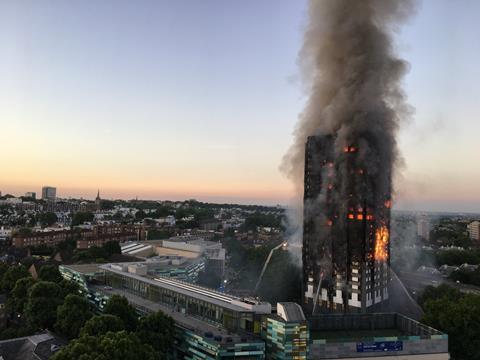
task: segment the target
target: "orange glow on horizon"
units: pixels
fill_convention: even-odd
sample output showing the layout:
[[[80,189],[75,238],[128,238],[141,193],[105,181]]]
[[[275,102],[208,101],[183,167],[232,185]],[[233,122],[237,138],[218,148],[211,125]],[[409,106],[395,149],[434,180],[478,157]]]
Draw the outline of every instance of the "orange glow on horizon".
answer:
[[[169,183],[158,183],[156,187],[152,184],[122,183],[113,184],[99,181],[98,184],[69,184],[50,179],[41,183],[29,184],[24,182],[13,184],[6,184],[0,181],[0,191],[4,194],[9,193],[16,196],[22,196],[25,192],[33,191],[40,195],[42,186],[49,185],[57,188],[57,196],[61,198],[77,198],[94,199],[99,188],[101,197],[105,199],[132,199],[136,198],[148,200],[182,200],[194,198],[200,201],[224,203],[269,204],[287,204],[294,196],[293,189],[269,186],[262,184],[242,184],[214,183],[192,184],[179,182],[175,184]]]

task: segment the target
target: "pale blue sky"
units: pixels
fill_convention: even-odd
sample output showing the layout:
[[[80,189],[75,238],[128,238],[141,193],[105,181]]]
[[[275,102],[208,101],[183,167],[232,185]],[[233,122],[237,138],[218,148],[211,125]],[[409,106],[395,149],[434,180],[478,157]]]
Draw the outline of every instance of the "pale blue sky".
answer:
[[[298,81],[297,54],[301,44],[306,2],[296,0],[231,1],[223,0],[139,0],[135,1],[107,0],[90,1],[0,0],[0,128],[3,135],[0,145],[0,190],[20,193],[46,184],[57,185],[60,195],[94,197],[99,186],[106,197],[180,198],[191,197],[214,201],[284,203],[291,195],[290,183],[278,172],[279,161],[292,141],[291,133],[305,100]],[[424,0],[417,15],[398,35],[397,49],[412,65],[405,83],[410,102],[416,109],[414,121],[403,129],[400,142],[407,166],[399,186],[399,208],[480,211],[478,136],[480,128],[476,119],[480,53],[478,17],[480,2],[473,0]]]

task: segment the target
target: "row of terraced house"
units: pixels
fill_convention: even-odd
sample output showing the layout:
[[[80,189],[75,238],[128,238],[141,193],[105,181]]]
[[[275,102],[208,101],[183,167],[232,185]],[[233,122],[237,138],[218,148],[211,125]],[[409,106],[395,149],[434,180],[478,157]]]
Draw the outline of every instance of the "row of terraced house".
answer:
[[[38,231],[30,233],[17,233],[12,236],[12,245],[19,248],[42,246],[53,247],[60,243],[70,239],[76,240],[78,249],[86,249],[92,246],[101,246],[110,241],[116,241],[120,242],[131,241],[141,241],[146,239],[146,232],[141,226],[131,225],[125,225],[115,224],[113,225],[97,225],[90,228],[70,229],[66,229],[46,231]]]

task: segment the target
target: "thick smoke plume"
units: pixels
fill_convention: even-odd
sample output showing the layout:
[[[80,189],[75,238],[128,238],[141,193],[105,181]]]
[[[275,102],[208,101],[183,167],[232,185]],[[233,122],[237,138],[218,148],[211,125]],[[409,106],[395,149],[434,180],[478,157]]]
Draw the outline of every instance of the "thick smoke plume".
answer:
[[[392,171],[399,163],[396,135],[400,125],[411,112],[400,84],[409,64],[396,56],[392,40],[394,31],[413,13],[416,4],[415,0],[309,0],[308,19],[303,46],[299,55],[299,62],[308,97],[307,103],[294,132],[294,143],[284,158],[281,168],[296,185],[299,205],[303,196],[303,187],[305,144],[309,135],[332,135],[335,139],[335,159],[340,164],[336,170],[340,172],[348,167],[341,165],[344,147],[348,145],[355,145],[358,150],[357,167],[365,170],[370,182],[368,187],[375,190],[369,202],[374,203],[385,202],[385,195],[390,195]],[[297,211],[290,220],[296,228],[301,228],[301,211]],[[339,173],[339,178],[351,175]],[[338,194],[338,198],[346,198],[344,194]],[[337,192],[350,191],[339,188]]]

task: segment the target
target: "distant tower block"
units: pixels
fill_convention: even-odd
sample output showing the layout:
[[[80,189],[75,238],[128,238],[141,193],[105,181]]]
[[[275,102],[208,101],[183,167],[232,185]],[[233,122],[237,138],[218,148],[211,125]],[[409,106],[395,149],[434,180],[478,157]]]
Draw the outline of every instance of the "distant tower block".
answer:
[[[430,237],[430,224],[429,217],[425,214],[417,217],[417,235],[422,239],[426,241],[429,241]]]
[[[43,187],[42,188],[42,199],[45,200],[55,201],[56,199],[56,189],[55,187],[45,186]]]
[[[390,218],[390,177],[391,169],[385,169],[381,179],[387,181],[387,185],[373,187],[377,180],[370,177],[359,159],[359,150],[355,144],[342,144],[340,149],[333,136],[315,136],[309,137],[306,144],[304,186],[304,223],[302,257],[303,261],[303,306],[307,312],[366,312],[388,299],[389,266],[390,254],[389,236]]]

